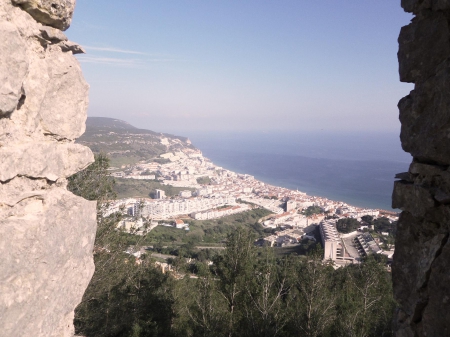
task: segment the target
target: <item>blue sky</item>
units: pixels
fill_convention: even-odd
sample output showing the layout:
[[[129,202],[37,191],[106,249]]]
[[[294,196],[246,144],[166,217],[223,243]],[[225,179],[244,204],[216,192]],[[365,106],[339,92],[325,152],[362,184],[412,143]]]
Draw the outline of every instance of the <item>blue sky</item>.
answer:
[[[403,12],[398,1],[380,0],[305,1],[301,0],[218,0],[214,1],[182,0],[78,0],[72,24],[67,32],[68,38],[84,46],[88,54],[78,56],[86,79],[91,86],[88,116],[102,116],[123,119],[138,127],[187,135],[191,132],[212,131],[352,130],[399,131],[397,101],[412,89],[412,85],[398,82],[397,39],[400,28],[409,22],[411,15]]]

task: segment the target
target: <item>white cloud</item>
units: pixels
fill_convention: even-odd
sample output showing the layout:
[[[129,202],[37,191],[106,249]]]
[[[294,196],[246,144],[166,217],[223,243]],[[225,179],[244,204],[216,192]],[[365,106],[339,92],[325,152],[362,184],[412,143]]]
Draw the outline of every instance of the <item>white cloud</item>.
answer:
[[[131,67],[138,66],[142,67],[144,65],[149,63],[162,62],[166,62],[171,61],[171,59],[157,58],[146,58],[142,59],[130,58],[120,58],[106,57],[91,55],[85,55],[79,54],[81,55],[77,55],[78,60],[83,63],[90,63],[107,65],[112,66],[116,66]]]
[[[123,49],[119,48],[108,47],[82,46],[93,53],[83,55],[81,54],[77,55],[80,62],[87,63],[91,63],[107,65],[112,66],[123,66],[127,67],[138,66],[142,66],[149,63],[162,62],[174,61],[174,59],[166,57],[156,54],[151,55],[143,52]],[[107,57],[112,54],[117,53],[133,55],[137,56],[134,58],[128,58],[124,55],[124,57]]]
[[[149,55],[143,52],[128,50],[118,48],[110,47],[99,47],[87,46],[83,46],[88,50],[103,51],[108,52],[119,53],[130,54],[145,55]]]
[[[108,65],[115,66],[136,66],[144,64],[145,63],[141,60],[137,59],[130,59],[114,58],[102,57],[92,56],[88,56],[80,55],[82,56],[78,56],[78,60],[83,63],[91,63]]]

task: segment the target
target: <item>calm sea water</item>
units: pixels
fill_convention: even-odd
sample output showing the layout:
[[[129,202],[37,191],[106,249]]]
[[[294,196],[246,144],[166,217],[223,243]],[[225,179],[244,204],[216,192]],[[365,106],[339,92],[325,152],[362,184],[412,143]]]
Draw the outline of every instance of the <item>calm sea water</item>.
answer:
[[[254,175],[257,179],[270,184],[298,190],[308,194],[346,202],[355,206],[387,209],[391,210],[391,197],[395,173],[407,171],[412,157],[401,149],[398,134],[365,132],[343,133],[327,133],[320,132],[223,133],[191,133],[189,137],[195,146],[202,150],[204,155],[212,160],[215,164],[236,172]]]

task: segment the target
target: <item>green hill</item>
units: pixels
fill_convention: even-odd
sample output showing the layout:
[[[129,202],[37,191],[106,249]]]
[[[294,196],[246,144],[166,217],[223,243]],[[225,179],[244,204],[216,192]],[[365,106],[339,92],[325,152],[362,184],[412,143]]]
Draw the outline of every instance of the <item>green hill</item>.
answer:
[[[191,144],[188,138],[144,129],[137,128],[122,120],[112,118],[100,117],[88,117],[86,123],[86,132],[76,142],[89,147],[95,153],[105,152],[110,158],[112,166],[121,168],[124,165],[134,164],[140,161],[161,161],[160,155],[167,152],[174,152],[186,149],[197,150]]]

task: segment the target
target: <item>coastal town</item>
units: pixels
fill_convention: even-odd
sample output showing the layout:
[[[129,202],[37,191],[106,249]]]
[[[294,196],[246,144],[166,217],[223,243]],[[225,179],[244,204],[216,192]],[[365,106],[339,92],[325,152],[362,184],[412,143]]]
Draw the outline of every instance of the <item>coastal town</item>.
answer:
[[[117,224],[118,229],[138,235],[144,235],[159,225],[171,226],[180,230],[189,231],[189,220],[206,220],[215,219],[257,208],[264,208],[272,213],[259,221],[264,228],[273,229],[273,234],[260,239],[260,243],[273,247],[294,246],[305,240],[318,240],[316,233],[320,233],[320,240],[324,250],[324,260],[332,260],[336,266],[359,262],[364,257],[371,254],[383,254],[391,261],[395,245],[386,246],[383,236],[390,237],[392,233],[386,232],[375,238],[368,232],[371,225],[363,220],[381,218],[391,223],[397,221],[397,213],[375,209],[363,209],[340,202],[321,197],[311,196],[299,191],[271,185],[262,182],[247,174],[239,174],[215,165],[197,149],[185,148],[179,151],[163,153],[159,156],[165,162],[143,161],[133,165],[124,165],[120,168],[111,168],[111,176],[122,179],[157,181],[163,185],[184,188],[175,196],[167,196],[162,188],[150,192],[148,198],[128,198],[111,201],[105,211],[105,216],[119,211],[128,216]],[[342,219],[356,219],[362,225],[349,233],[339,233],[335,226]]]

